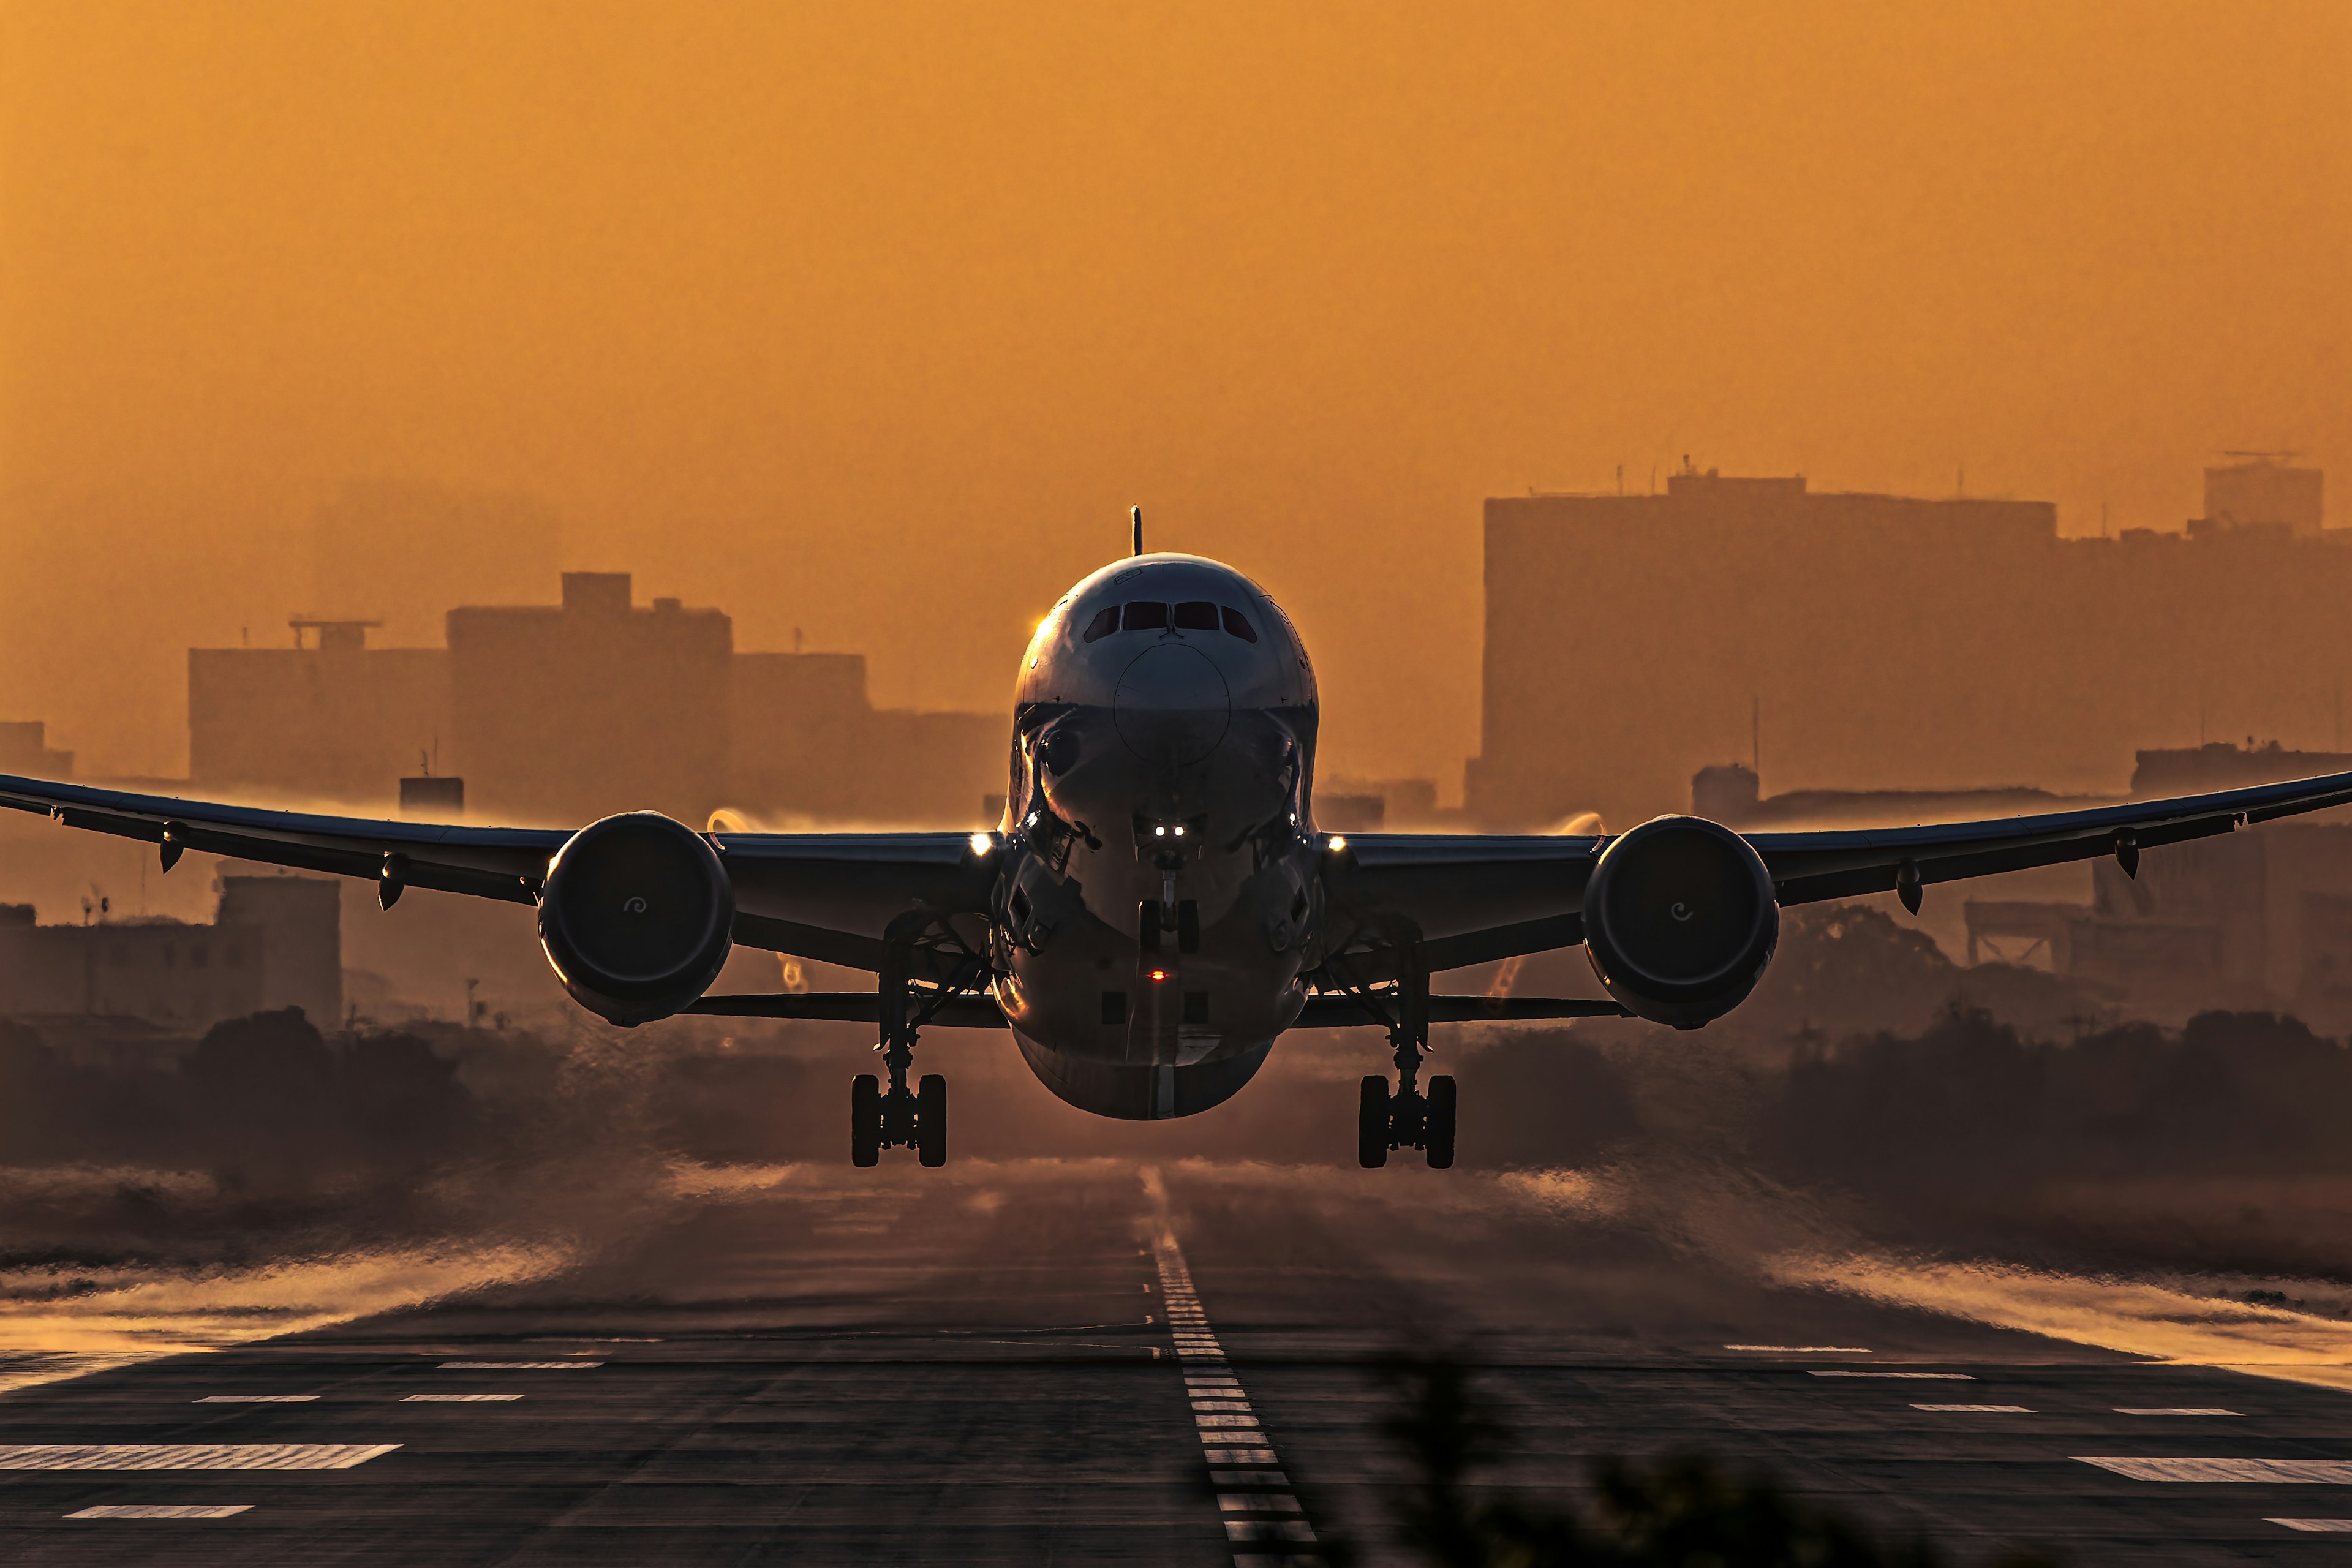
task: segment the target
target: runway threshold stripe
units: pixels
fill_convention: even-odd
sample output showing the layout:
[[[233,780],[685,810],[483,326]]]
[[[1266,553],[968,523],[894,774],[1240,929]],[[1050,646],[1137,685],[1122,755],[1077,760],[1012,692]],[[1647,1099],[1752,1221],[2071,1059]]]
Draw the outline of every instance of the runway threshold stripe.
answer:
[[[308,1470],[349,1468],[400,1447],[398,1444],[356,1445],[26,1445],[0,1447],[0,1470],[83,1471],[202,1470]]]
[[[119,1504],[89,1507],[63,1516],[74,1520],[204,1520],[226,1518],[249,1511],[254,1504],[215,1505],[153,1504],[138,1505]]]
[[[2137,1480],[2178,1483],[2352,1484],[2352,1461],[2223,1458],[2122,1457],[2073,1456],[2077,1461],[2099,1467]]]
[[[1205,1312],[1201,1310],[1181,1248],[1171,1234],[1160,1241],[1156,1251],[1163,1300],[1170,1308],[1171,1341],[1187,1365],[1184,1382],[1212,1484],[1219,1489],[1264,1488],[1255,1491],[1220,1489],[1215,1496],[1229,1545],[1251,1548],[1233,1553],[1234,1568],[1325,1568],[1322,1556],[1286,1549],[1317,1544],[1318,1540],[1286,1478],[1240,1382],[1209,1328]]]

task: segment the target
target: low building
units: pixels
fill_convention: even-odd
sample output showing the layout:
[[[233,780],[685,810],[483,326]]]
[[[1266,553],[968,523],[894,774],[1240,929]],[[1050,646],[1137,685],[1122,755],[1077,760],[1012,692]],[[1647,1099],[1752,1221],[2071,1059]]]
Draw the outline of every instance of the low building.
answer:
[[[215,921],[202,924],[157,918],[42,926],[31,904],[0,905],[0,1017],[112,1017],[191,1031],[263,1010],[297,1006],[323,1028],[341,1022],[341,989],[339,886],[331,879],[286,875],[226,875]]]
[[[0,721],[0,773],[58,779],[68,778],[73,773],[74,752],[53,749],[47,744],[46,725],[41,721]]]

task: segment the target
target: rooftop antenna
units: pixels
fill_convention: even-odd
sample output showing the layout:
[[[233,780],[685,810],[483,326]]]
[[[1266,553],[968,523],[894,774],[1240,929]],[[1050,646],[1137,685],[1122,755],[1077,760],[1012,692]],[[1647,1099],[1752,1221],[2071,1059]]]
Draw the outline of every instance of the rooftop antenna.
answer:
[[[1139,557],[1143,553],[1143,528],[1140,506],[1130,507],[1130,515],[1132,536],[1132,555]]]

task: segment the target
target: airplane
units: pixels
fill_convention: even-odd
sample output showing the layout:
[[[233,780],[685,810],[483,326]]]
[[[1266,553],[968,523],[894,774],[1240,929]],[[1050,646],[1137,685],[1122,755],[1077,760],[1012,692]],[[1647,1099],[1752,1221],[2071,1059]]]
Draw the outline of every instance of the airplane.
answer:
[[[1780,908],[1894,890],[1915,914],[1928,884],[2111,855],[2133,876],[2144,850],[2352,802],[2352,773],[2093,809],[1910,828],[1742,834],[1698,816],[1664,815],[1618,835],[1343,834],[1318,830],[1313,811],[1318,691],[1305,642],[1274,599],[1243,573],[1202,556],[1144,552],[1139,510],[1133,514],[1133,551],[1070,588],[1034,631],[1015,680],[1007,807],[993,831],[789,834],[703,831],[651,810],[615,815],[570,831],[436,825],[281,812],[0,774],[0,805],[45,813],[68,826],[155,843],[166,872],[189,849],[374,880],[386,910],[411,886],[533,906],[545,957],[573,1002],[618,1026],[686,1015],[849,1020],[876,1025],[886,1073],[852,1079],[851,1160],[872,1167],[884,1149],[912,1148],[926,1167],[947,1159],[947,1082],[937,1074],[908,1081],[920,1031],[932,1026],[1005,1028],[1035,1077],[1067,1103],[1106,1117],[1139,1120],[1192,1116],[1236,1095],[1289,1029],[1372,1025],[1386,1030],[1397,1077],[1366,1076],[1358,1105],[1359,1163],[1370,1168],[1410,1148],[1441,1169],[1455,1156],[1457,1097],[1451,1076],[1419,1079],[1433,1024],[1617,1016],[1690,1029],[1723,1016],[1748,995],[1773,959]],[[1433,994],[1432,975],[1580,943],[1610,1002]],[[709,995],[736,943],[875,973],[872,993]]]

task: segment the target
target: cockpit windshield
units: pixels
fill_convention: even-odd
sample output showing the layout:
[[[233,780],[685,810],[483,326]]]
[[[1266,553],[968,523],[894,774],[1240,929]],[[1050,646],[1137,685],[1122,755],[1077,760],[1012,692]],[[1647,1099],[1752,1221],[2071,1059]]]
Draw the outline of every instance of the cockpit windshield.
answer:
[[[1171,626],[1178,631],[1222,631],[1251,644],[1258,640],[1253,625],[1240,610],[1206,601],[1189,601],[1171,605],[1164,602],[1133,601],[1122,605],[1105,606],[1089,620],[1082,634],[1083,642],[1093,643],[1119,631],[1165,631]]]

